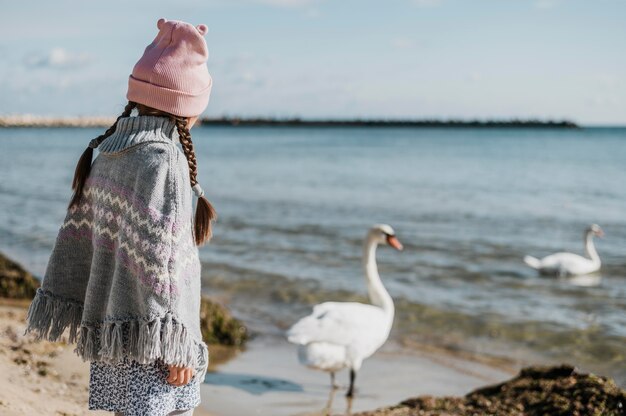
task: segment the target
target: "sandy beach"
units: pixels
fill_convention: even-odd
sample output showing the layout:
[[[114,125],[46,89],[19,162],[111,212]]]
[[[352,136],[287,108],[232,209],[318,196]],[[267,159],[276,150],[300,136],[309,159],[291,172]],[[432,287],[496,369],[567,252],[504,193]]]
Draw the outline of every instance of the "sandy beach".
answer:
[[[0,380],[0,407],[2,415],[57,415],[108,414],[104,412],[87,412],[86,408],[89,365],[73,354],[71,347],[62,343],[34,342],[31,336],[23,336],[26,310],[29,302],[1,299],[0,310],[0,368],[3,376]]]
[[[94,415],[110,415],[110,412],[92,411],[87,410],[89,370],[89,364],[82,361],[73,351],[73,346],[61,342],[53,343],[45,341],[35,342],[32,336],[24,336],[26,312],[29,302],[25,301],[0,298],[0,374],[0,415],[7,416],[60,415],[65,416]],[[202,408],[197,408],[193,415],[211,416]]]
[[[208,374],[202,387],[202,406],[213,414],[224,416],[246,415],[305,416],[328,414],[339,415],[348,413],[350,406],[352,411],[370,410],[382,406],[394,404],[411,396],[424,394],[441,395],[461,395],[481,385],[493,383],[510,377],[512,372],[457,358],[438,354],[419,354],[398,351],[391,345],[381,350],[365,363],[357,378],[357,393],[351,403],[344,397],[348,381],[348,372],[338,373],[337,380],[341,387],[332,398],[329,386],[329,376],[325,373],[310,370],[298,365],[295,347],[278,339],[266,337],[252,341],[247,350],[235,359],[221,366],[214,372]]]

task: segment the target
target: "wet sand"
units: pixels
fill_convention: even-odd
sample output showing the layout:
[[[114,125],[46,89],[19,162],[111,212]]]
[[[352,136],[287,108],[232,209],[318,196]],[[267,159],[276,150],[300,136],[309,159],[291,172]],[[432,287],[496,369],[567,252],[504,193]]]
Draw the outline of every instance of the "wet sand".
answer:
[[[342,386],[335,394],[330,407],[331,413],[326,410],[330,398],[329,377],[326,373],[319,372],[300,366],[297,359],[295,346],[276,338],[263,337],[253,340],[245,352],[208,374],[202,387],[202,407],[217,416],[269,415],[276,416],[307,416],[327,414],[345,414],[349,411],[371,410],[382,406],[391,405],[407,398],[422,394],[443,395],[462,395],[480,386],[502,381],[511,377],[514,372],[438,353],[412,353],[400,351],[389,345],[365,362],[357,377],[357,389],[356,396],[350,405],[345,396],[348,380],[347,371],[338,373],[337,382]]]

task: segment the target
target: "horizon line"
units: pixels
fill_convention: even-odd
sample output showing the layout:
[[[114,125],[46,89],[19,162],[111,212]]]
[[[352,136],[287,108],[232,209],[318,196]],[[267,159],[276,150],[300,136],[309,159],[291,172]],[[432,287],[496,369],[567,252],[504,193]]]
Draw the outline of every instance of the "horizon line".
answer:
[[[383,117],[305,118],[297,116],[283,117],[256,116],[252,117],[229,116],[220,116],[216,117],[199,117],[197,126],[204,126],[279,127],[446,127],[483,127],[556,128],[625,128],[626,124],[612,124],[608,123],[600,124],[580,124],[568,119],[544,119],[533,117],[523,118],[517,117],[501,118],[462,118],[444,117],[440,118],[428,117],[421,118],[393,117]],[[117,117],[107,116],[47,116],[27,114],[0,115],[0,127],[107,127],[113,124]]]

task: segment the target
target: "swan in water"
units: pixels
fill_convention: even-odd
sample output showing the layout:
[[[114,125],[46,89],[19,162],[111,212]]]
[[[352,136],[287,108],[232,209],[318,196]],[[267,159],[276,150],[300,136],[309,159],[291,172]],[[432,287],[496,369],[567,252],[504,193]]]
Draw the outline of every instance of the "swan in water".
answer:
[[[576,254],[564,252],[556,253],[540,259],[530,256],[525,256],[524,261],[527,265],[537,270],[542,274],[549,275],[556,275],[561,277],[583,275],[595,272],[599,270],[601,265],[601,261],[594,244],[593,239],[594,236],[603,237],[604,233],[600,226],[593,224],[585,230],[584,243],[585,241],[585,252],[589,258],[584,257]]]
[[[310,368],[330,372],[331,384],[335,389],[335,372],[346,368],[350,368],[350,383],[347,394],[348,398],[353,396],[355,377],[363,362],[384,344],[389,335],[394,316],[394,302],[380,280],[375,256],[378,244],[388,245],[400,251],[403,247],[395,235],[393,228],[388,225],[375,225],[368,232],[364,246],[363,264],[369,297],[372,304],[366,304],[355,302],[327,302],[314,306],[312,314],[301,319],[288,330],[287,335],[288,341],[298,345],[298,355],[300,363]]]

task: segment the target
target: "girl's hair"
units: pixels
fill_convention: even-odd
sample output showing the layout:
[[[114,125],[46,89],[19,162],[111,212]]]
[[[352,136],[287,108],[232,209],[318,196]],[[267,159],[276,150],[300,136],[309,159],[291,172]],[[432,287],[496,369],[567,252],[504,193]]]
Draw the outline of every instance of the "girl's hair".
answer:
[[[166,117],[175,122],[183,151],[188,163],[191,187],[198,185],[197,174],[197,163],[190,132],[187,126],[188,122],[187,118],[178,116],[134,102],[129,101],[123,112],[105,133],[92,140],[78,162],[72,184],[73,196],[69,206],[76,206],[80,201],[85,183],[90,172],[93,155],[93,149],[98,147],[105,139],[115,132],[118,121],[122,118],[130,116],[133,109],[137,108],[140,115]],[[204,195],[198,197],[194,223],[194,236],[196,244],[201,245],[212,237],[212,223],[217,217],[216,211]]]

